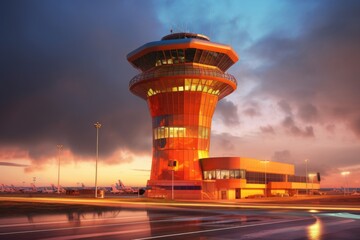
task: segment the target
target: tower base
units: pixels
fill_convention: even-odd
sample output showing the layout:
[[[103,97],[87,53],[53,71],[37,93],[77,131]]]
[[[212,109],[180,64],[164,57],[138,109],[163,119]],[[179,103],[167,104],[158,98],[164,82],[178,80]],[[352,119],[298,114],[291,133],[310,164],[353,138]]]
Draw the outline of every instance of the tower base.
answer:
[[[172,199],[176,200],[181,199],[198,199],[198,200],[202,199],[202,181],[200,180],[182,181],[184,180],[175,180],[172,184],[172,180],[148,180],[147,186],[147,190],[145,194],[146,197],[151,198]]]

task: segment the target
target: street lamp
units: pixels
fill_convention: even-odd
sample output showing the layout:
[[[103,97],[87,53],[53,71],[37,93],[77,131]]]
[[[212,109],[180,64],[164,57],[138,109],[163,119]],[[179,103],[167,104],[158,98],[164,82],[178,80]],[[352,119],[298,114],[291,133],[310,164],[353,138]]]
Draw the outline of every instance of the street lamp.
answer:
[[[310,177],[312,181],[312,185],[311,189],[312,191],[311,192],[313,193],[313,180],[316,175],[317,174],[311,173],[308,175]]]
[[[341,172],[341,175],[343,175],[345,180],[344,195],[346,194],[346,188],[348,188],[347,180],[346,176],[350,174],[350,172],[348,171],[345,171]]]
[[[94,126],[96,129],[96,161],[95,178],[95,198],[97,198],[97,173],[98,157],[98,134],[100,127],[101,129],[101,124],[98,122],[97,121],[94,125]]]
[[[305,159],[306,168],[306,172],[305,176],[306,178],[306,195],[308,195],[308,178],[307,167],[308,159]]]
[[[57,191],[58,195],[60,192],[60,160],[61,152],[63,145],[57,145],[58,153],[58,178]]]
[[[265,164],[265,172],[264,170],[265,176],[264,182],[265,184],[265,197],[267,197],[267,163],[269,163],[269,160],[260,160],[262,161],[260,162]]]
[[[174,172],[177,168],[177,162],[179,161],[175,160],[169,160],[168,165],[168,166],[170,169],[172,174],[171,179],[171,186],[172,184],[171,191],[171,199],[174,200]]]

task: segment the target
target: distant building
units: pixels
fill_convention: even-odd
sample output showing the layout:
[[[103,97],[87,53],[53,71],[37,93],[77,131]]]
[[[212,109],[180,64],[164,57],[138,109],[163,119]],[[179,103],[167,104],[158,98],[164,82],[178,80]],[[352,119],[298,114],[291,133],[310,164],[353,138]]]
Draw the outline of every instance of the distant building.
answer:
[[[306,189],[303,176],[303,182],[296,181],[293,165],[271,162],[265,164],[268,169],[266,185],[264,164],[260,164],[260,160],[239,158],[209,158],[210,135],[212,118],[217,102],[235,90],[237,86],[235,77],[225,72],[239,59],[236,53],[230,46],[211,42],[207,36],[191,33],[173,33],[164,37],[159,41],[147,43],[127,55],[127,59],[136,68],[143,71],[130,81],[129,87],[131,92],[147,101],[152,120],[153,144],[153,154],[151,172],[147,193],[148,197],[172,198],[172,192],[176,199],[230,199],[247,197],[252,195],[265,194],[265,190],[270,194],[294,194],[301,190]],[[318,183],[312,183],[313,188],[319,188]]]

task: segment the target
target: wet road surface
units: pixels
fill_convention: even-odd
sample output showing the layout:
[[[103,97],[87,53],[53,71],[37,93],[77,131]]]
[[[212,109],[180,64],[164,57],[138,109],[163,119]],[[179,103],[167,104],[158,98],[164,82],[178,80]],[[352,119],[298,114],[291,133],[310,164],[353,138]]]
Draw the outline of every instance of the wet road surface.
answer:
[[[189,207],[183,208],[177,207],[155,208],[144,208],[133,209],[123,206],[117,210],[85,212],[67,211],[63,213],[50,214],[28,214],[23,216],[9,217],[0,217],[0,239],[122,239],[359,239],[360,233],[360,211],[343,211],[291,210],[273,209],[269,210],[259,209],[225,209]]]

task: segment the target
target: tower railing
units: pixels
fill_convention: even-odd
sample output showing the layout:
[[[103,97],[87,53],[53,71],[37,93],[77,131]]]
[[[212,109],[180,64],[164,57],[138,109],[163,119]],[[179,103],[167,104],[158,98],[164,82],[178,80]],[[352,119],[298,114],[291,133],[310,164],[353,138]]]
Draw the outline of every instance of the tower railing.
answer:
[[[230,81],[235,83],[237,86],[237,82],[235,78],[235,77],[230,74],[221,72],[222,71],[214,69],[196,68],[188,66],[176,66],[178,67],[166,68],[168,67],[163,67],[150,71],[138,74],[134,78],[133,77],[129,83],[129,87],[139,82],[150,79],[160,77],[174,76],[183,75],[188,75],[209,76],[222,78]]]

